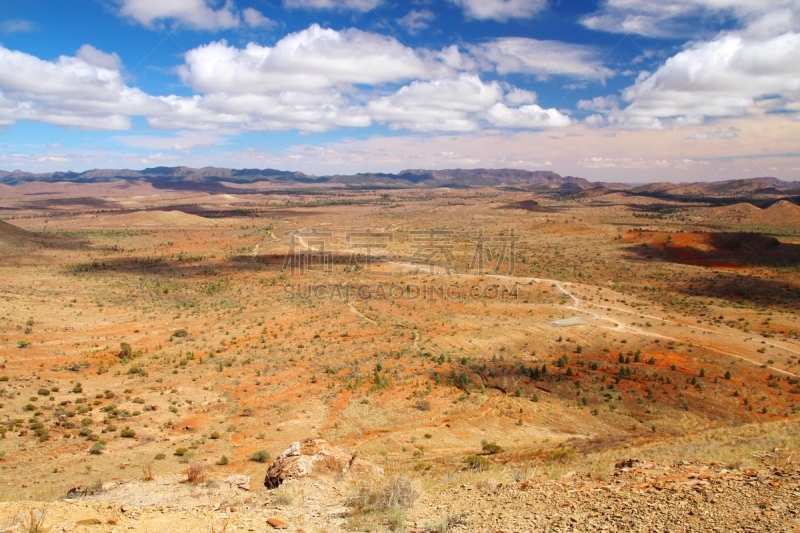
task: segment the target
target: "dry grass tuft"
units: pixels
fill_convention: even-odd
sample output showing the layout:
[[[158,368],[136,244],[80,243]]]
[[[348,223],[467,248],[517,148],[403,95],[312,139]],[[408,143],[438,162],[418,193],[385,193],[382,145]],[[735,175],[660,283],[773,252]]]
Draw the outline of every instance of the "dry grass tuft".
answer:
[[[195,462],[190,464],[186,471],[187,477],[187,482],[193,484],[197,484],[202,482],[205,480],[207,473],[207,467],[203,463]]]
[[[360,484],[353,495],[347,501],[347,505],[357,510],[378,511],[384,511],[395,508],[408,509],[413,506],[420,493],[417,483],[405,475],[397,475],[376,485],[365,483]]]
[[[44,525],[46,514],[46,509],[36,509],[30,508],[26,514],[22,517],[22,531],[25,533],[47,533],[50,529]]]
[[[153,461],[145,460],[140,458],[140,466],[142,470],[143,476],[143,480],[148,482],[154,480],[153,469]]]
[[[425,533],[448,533],[458,526],[466,525],[466,521],[462,515],[458,514],[452,514],[442,518],[441,520],[435,523],[427,525],[424,529]]]
[[[291,505],[303,505],[305,502],[305,491],[301,485],[294,483],[284,483],[273,492],[274,498],[274,502],[278,505],[290,506]]]
[[[368,527],[370,521],[380,520],[387,524],[392,531],[402,530],[405,526],[407,510],[413,506],[420,494],[419,486],[415,481],[404,475],[398,475],[383,481],[379,484],[363,483],[357,486],[353,494],[347,499],[346,504],[354,510],[351,516],[351,525],[360,527]]]

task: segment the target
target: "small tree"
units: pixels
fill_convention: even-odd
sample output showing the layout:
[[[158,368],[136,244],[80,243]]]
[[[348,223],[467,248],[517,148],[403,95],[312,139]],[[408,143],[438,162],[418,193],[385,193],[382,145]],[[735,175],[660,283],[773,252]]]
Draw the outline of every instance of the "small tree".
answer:
[[[725,376],[724,376],[726,380],[730,380],[732,377],[732,375],[730,371],[728,371],[730,370],[726,371]]]
[[[132,354],[132,348],[130,344],[126,342],[121,342],[120,345],[120,356],[126,358],[130,358]]]

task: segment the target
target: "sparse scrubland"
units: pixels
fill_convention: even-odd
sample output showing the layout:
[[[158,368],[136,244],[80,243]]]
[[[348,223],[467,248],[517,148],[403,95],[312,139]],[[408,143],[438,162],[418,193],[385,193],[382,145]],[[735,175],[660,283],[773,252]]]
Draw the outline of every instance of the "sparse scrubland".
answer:
[[[266,518],[277,517],[292,530],[511,531],[648,527],[642,520],[668,521],[679,531],[701,527],[752,530],[790,530],[800,509],[797,462],[800,398],[800,207],[785,202],[757,211],[610,194],[599,197],[497,189],[282,192],[240,195],[178,192],[162,198],[140,186],[129,192],[106,185],[105,195],[124,204],[125,210],[26,206],[23,193],[3,199],[0,236],[0,470],[0,527],[43,521],[38,527],[92,526],[92,531],[157,530],[178,519],[200,531],[264,530]],[[294,442],[315,436],[352,450],[387,470],[384,480],[328,484],[300,480],[269,491],[260,482],[271,460]],[[418,229],[450,229],[451,260],[417,269]],[[328,258],[299,273],[285,260],[295,247]],[[386,249],[353,244],[365,228],[393,236]],[[483,273],[473,266],[480,229],[492,240]],[[330,233],[322,247],[311,237],[292,243],[284,233],[301,229]],[[495,272],[502,237],[519,238]],[[224,480],[236,473],[253,478],[247,492]],[[206,217],[180,211],[186,204],[207,207]],[[70,491],[78,503],[61,502]],[[388,256],[371,263],[369,253]]]

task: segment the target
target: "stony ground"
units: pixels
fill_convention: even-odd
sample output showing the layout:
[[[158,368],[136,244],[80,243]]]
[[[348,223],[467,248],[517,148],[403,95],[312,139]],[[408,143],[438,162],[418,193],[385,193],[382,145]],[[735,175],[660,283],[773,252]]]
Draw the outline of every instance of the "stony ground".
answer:
[[[779,450],[757,454],[759,468],[729,469],[714,463],[682,462],[675,464],[658,464],[647,461],[628,460],[617,464],[613,473],[605,479],[570,473],[554,481],[537,475],[507,484],[494,481],[490,472],[472,475],[472,483],[459,483],[447,477],[425,488],[398,530],[418,533],[451,532],[626,531],[692,532],[699,531],[800,531],[800,473],[791,451]],[[14,502],[0,504],[0,531],[68,531],[72,532],[173,531],[211,532],[280,530],[314,532],[381,531],[389,528],[391,514],[361,517],[345,504],[353,487],[309,479],[293,481],[274,491],[262,491],[254,479],[252,489],[237,476],[191,485],[175,475],[148,482],[138,481],[109,483],[97,494],[54,502]],[[30,529],[32,515],[37,520],[44,511],[41,530]]]
[[[668,466],[632,461],[620,466],[607,481],[598,481],[589,476],[568,476],[558,481],[530,480],[508,485],[486,483],[481,487],[464,485],[447,489],[434,498],[442,503],[432,505],[415,517],[415,531],[430,531],[429,524],[453,523],[452,531],[670,531],[800,531],[800,471],[776,466],[761,470],[730,470],[711,464],[686,463]]]

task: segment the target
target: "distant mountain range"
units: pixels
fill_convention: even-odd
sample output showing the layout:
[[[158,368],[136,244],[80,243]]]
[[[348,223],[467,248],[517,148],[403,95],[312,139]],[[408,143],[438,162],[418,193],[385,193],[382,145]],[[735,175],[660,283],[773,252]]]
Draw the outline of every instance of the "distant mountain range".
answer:
[[[671,197],[760,198],[800,195],[800,182],[788,182],[770,177],[713,182],[675,183],[655,183],[639,186],[615,183],[590,182],[583,178],[560,175],[551,171],[531,171],[515,169],[459,169],[437,170],[412,169],[396,173],[361,173],[350,175],[315,176],[302,173],[270,169],[236,169],[209,167],[198,169],[180,166],[147,168],[142,170],[116,169],[99,169],[82,172],[61,172],[36,174],[19,171],[0,171],[0,184],[13,186],[33,181],[46,182],[96,183],[121,180],[149,182],[161,189],[224,190],[227,184],[244,185],[262,183],[295,184],[300,186],[337,184],[348,187],[509,187],[531,189],[551,189],[582,194],[591,197],[617,191],[633,194],[667,198]]]

